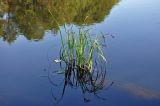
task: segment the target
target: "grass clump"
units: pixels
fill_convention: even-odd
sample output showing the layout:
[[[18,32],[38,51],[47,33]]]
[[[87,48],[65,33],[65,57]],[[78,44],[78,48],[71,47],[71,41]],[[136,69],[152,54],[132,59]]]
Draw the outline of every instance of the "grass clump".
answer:
[[[97,95],[99,91],[103,90],[107,86],[106,75],[106,59],[103,50],[106,35],[102,34],[98,36],[96,36],[90,33],[90,29],[86,29],[83,25],[77,30],[78,29],[73,29],[73,27],[69,28],[64,25],[64,31],[59,30],[61,42],[61,46],[59,59],[55,60],[56,63],[60,63],[60,67],[62,71],[56,71],[52,73],[61,74],[65,74],[61,76],[64,77],[62,83],[56,84],[55,83],[55,79],[54,81],[50,80],[55,77],[49,77],[50,81],[55,87],[59,86],[63,83],[62,96],[58,99],[53,93],[52,95],[55,100],[57,103],[61,101],[64,95],[66,87],[69,86],[72,88],[80,88],[82,92],[84,101],[89,103],[90,99],[86,96],[89,94],[93,94],[97,97],[103,100],[106,100]],[[60,26],[57,21],[56,21],[58,28],[61,29]],[[52,11],[49,11],[54,20],[55,18],[51,12]],[[87,18],[84,20],[84,24]]]
[[[63,37],[61,30],[60,32],[62,47],[60,55],[60,59],[66,63],[68,65],[73,65],[73,67],[78,68],[82,70],[86,70],[91,72],[93,69],[93,55],[96,56],[100,57],[101,59],[102,60],[106,62],[106,59],[103,51],[103,47],[101,43],[101,38],[105,38],[104,37],[103,33],[101,36],[95,37],[94,38],[92,34],[90,34],[89,29],[80,28],[77,32],[74,32],[72,28],[68,30],[65,27],[65,37]]]
[[[100,99],[104,100],[106,99],[99,96],[98,97],[98,92],[102,90],[107,86],[108,86],[106,79],[106,59],[104,54],[103,49],[105,38],[106,37],[102,34],[98,36],[91,34],[89,29],[81,28],[75,31],[75,28],[73,31],[72,27],[68,29],[64,26],[65,31],[61,32],[61,29],[60,32],[61,44],[62,46],[60,52],[60,58],[54,61],[57,63],[60,63],[60,67],[62,71],[63,70],[61,74],[65,74],[61,76],[64,78],[62,82],[63,82],[63,87],[62,94],[60,98],[61,99],[56,98],[53,93],[52,95],[57,102],[61,101],[64,95],[66,87],[69,86],[72,88],[80,88],[82,92],[84,101],[89,103],[90,99],[86,95],[93,94]],[[61,86],[61,82],[60,84],[55,84],[53,85]],[[53,72],[56,73],[60,73],[57,71]],[[54,83],[55,81],[51,82]]]

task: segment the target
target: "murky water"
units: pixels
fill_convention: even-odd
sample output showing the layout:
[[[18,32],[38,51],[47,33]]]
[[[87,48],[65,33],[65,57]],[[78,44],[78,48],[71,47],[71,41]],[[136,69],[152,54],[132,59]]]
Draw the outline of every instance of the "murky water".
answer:
[[[159,81],[160,71],[160,29],[160,0],[120,0],[122,1],[114,0],[69,0],[71,1],[64,0],[60,1],[52,0],[40,1],[42,0],[32,2],[28,0],[26,2],[7,0],[1,0],[0,9],[0,106],[51,106],[58,105],[63,106],[68,105],[70,106],[74,105],[78,106],[82,105],[91,106],[103,106],[107,105],[112,106],[160,106],[160,86]],[[106,82],[108,85],[107,89],[102,90],[98,93],[98,97],[93,94],[84,95],[90,100],[86,104],[81,88],[74,88],[66,85],[66,87],[63,99],[60,99],[63,89],[63,83],[59,86],[54,86],[52,82],[63,82],[63,75],[57,75],[52,72],[58,70],[60,66],[53,61],[58,58],[61,45],[59,33],[59,29],[56,23],[58,22],[61,27],[62,33],[64,33],[63,25],[65,24],[67,27],[72,27],[76,30],[84,25],[84,20],[87,28],[91,28],[91,32],[98,35],[100,32],[111,35],[107,37],[105,51],[107,58],[107,69]]]

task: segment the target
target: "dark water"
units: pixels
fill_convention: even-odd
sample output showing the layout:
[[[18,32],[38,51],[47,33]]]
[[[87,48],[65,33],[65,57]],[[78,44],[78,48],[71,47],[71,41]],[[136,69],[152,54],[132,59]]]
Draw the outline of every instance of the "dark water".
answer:
[[[0,106],[52,106],[56,105],[63,106],[78,106],[82,105],[91,106],[106,106],[104,105],[113,106],[159,106],[160,104],[160,57],[160,29],[160,0],[124,0],[120,1],[116,0],[92,0],[94,1],[86,0],[74,0],[66,1],[68,0],[59,1],[53,0],[44,1],[24,2],[8,0],[9,2],[2,0],[0,6],[0,16],[1,14],[0,23]],[[54,82],[62,81],[62,77],[51,72],[59,69],[59,65],[54,63],[54,59],[58,58],[61,45],[58,25],[57,27],[56,20],[62,26],[65,24],[69,27],[73,27],[75,30],[83,25],[86,16],[88,16],[85,22],[89,28],[91,28],[92,33],[97,33],[102,32],[115,36],[113,37],[109,36],[106,41],[107,46],[105,50],[107,58],[107,82],[114,82],[113,85],[106,89],[99,92],[99,96],[104,98],[107,100],[103,100],[91,94],[86,96],[92,101],[85,103],[81,89],[75,89],[68,86],[65,91],[63,98],[58,104],[54,97],[60,97],[63,87],[64,86],[54,87],[47,75],[51,76],[51,80]],[[61,27],[62,33],[64,29]],[[9,12],[9,19],[7,16]]]

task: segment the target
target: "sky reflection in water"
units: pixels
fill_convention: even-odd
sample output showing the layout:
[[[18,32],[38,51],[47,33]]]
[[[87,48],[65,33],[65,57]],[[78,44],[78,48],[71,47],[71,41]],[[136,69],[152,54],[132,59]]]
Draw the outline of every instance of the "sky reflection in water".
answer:
[[[107,0],[111,3],[109,6],[103,5],[106,0],[89,4],[91,7],[88,6],[89,1],[83,4],[85,6],[79,9],[75,11],[75,9],[71,10],[70,14],[67,14],[69,9],[65,3],[60,5],[66,8],[62,9],[58,8],[59,11],[67,11],[63,14],[60,12],[56,14],[62,26],[66,20],[68,24],[75,23],[74,27],[81,26],[85,16],[89,14],[94,15],[89,18],[88,23],[92,29],[93,33],[101,32],[114,35],[114,39],[109,36],[106,43],[107,47],[105,50],[108,59],[107,70],[107,82],[114,82],[112,86],[107,90],[102,91],[100,94],[101,97],[105,97],[107,100],[100,100],[93,96],[91,96],[91,102],[87,103],[83,103],[82,94],[79,89],[75,90],[69,87],[66,91],[63,100],[59,104],[60,106],[69,105],[79,105],[96,106],[101,104],[102,106],[106,105],[143,106],[156,106],[160,105],[159,100],[160,85],[157,83],[160,81],[159,77],[160,73],[159,71],[160,67],[159,65],[160,61],[160,46],[159,38],[160,33],[159,29],[160,25],[160,12],[159,1],[157,0],[140,1],[136,0],[122,0],[114,7],[117,2],[116,0]],[[54,23],[50,23],[52,19],[48,17],[47,10],[42,11],[42,15],[38,10],[39,6],[35,6],[35,13],[32,13],[30,5],[26,7],[26,11],[22,9],[23,5],[19,3],[18,7],[10,10],[18,17],[15,17],[7,23],[3,20],[0,21],[0,63],[0,105],[9,106],[16,106],[20,105],[33,106],[37,105],[41,106],[48,105],[54,105],[51,88],[53,87],[46,77],[48,70],[53,71],[60,68],[56,64],[55,66],[53,61],[59,55],[60,39],[58,35],[54,36],[59,30]],[[60,87],[54,89],[58,96],[60,91]],[[89,9],[86,14],[82,14],[85,7]],[[70,1],[68,5],[72,5],[75,1]],[[7,26],[9,31],[10,32],[5,33]],[[92,8],[94,4],[97,4],[94,9]],[[103,10],[100,15],[96,14]],[[97,9],[104,6],[104,9]],[[21,18],[24,17],[28,17],[28,13],[30,18]],[[55,79],[59,80],[57,75]],[[1,14],[6,12],[0,12]],[[80,18],[76,16],[82,16]],[[55,12],[53,8],[53,12]]]

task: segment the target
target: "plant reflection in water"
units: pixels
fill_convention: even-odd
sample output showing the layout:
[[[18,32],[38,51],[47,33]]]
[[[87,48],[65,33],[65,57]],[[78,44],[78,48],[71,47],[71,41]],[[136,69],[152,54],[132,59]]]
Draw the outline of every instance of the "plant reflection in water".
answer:
[[[62,47],[60,51],[60,59],[55,60],[56,63],[61,65],[60,66],[61,71],[54,71],[53,73],[59,76],[63,77],[63,80],[57,84],[55,80],[54,80],[52,75],[49,75],[49,80],[53,86],[52,93],[54,100],[58,103],[61,101],[65,93],[66,88],[69,87],[73,88],[78,89],[80,88],[82,92],[84,102],[89,102],[90,100],[91,99],[86,96],[92,94],[96,96],[96,97],[100,99],[105,100],[106,99],[98,95],[99,92],[111,86],[114,83],[107,82],[106,79],[106,64],[107,62],[104,55],[103,51],[103,47],[105,40],[104,40],[106,36],[104,35],[97,37],[93,39],[90,35],[88,30],[86,30],[80,29],[78,33],[74,33],[72,29],[70,31],[66,31],[66,43],[63,39],[63,37],[61,37],[62,45]],[[60,86],[64,89],[61,90],[61,95],[58,99],[55,95],[55,91],[54,88]],[[102,44],[102,38],[104,42]],[[61,79],[56,79],[56,80],[60,80]],[[71,47],[72,44],[72,49]]]

